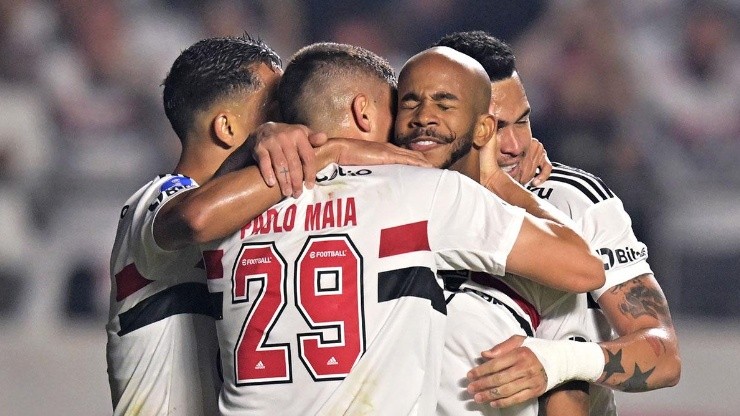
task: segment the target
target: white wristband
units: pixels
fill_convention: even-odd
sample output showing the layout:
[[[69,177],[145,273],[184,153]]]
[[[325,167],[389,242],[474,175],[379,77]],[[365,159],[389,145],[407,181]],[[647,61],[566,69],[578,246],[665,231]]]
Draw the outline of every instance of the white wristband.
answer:
[[[524,340],[522,346],[529,348],[535,355],[543,366],[547,377],[547,391],[567,380],[582,380],[590,382],[596,381],[602,374],[605,364],[604,354],[600,346],[593,342],[582,342],[567,340],[548,340],[529,337]]]

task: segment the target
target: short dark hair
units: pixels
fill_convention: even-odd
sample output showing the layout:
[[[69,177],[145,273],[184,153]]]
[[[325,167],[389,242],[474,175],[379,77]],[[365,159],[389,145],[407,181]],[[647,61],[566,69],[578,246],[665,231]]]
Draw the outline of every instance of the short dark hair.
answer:
[[[239,37],[217,37],[200,40],[183,51],[174,62],[164,81],[163,101],[165,113],[175,132],[182,141],[192,127],[196,113],[205,109],[218,100],[234,93],[257,90],[262,86],[260,80],[252,71],[261,63],[276,69],[282,66],[280,57],[260,39],[256,39],[245,33]]]
[[[282,121],[289,123],[297,123],[308,124],[312,112],[317,110],[311,106],[311,99],[321,97],[311,97],[309,91],[323,90],[342,78],[347,79],[354,75],[370,76],[388,85],[395,90],[397,83],[396,75],[393,69],[385,59],[366,49],[352,45],[326,42],[321,42],[304,47],[295,53],[286,67],[278,88],[278,99]]]
[[[484,31],[469,31],[465,32],[458,32],[446,35],[433,45],[450,47],[475,59],[483,66],[491,82],[497,81],[511,77],[516,70],[516,62],[515,57],[511,48],[508,44]]]

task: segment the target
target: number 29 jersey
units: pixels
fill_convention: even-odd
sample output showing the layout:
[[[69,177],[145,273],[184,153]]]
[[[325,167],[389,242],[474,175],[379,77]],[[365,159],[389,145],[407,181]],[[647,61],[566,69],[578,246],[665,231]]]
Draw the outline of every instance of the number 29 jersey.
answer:
[[[502,275],[507,257],[520,230],[524,215],[523,210],[507,205],[480,185],[454,172],[401,166],[344,167],[331,165],[319,173],[316,186],[296,199],[285,199],[228,238],[203,247],[210,293],[221,297],[221,316],[217,323],[224,379],[219,401],[220,412],[226,415],[322,414],[428,415],[434,413],[445,327],[446,309],[441,284],[436,277],[436,268],[464,268]]]

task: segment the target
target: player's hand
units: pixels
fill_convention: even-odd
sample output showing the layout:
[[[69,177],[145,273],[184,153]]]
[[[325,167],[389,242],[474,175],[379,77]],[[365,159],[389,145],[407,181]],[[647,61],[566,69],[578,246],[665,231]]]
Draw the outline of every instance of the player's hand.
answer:
[[[257,128],[250,136],[249,140],[253,145],[252,155],[258,165],[266,184],[271,187],[278,183],[283,195],[297,197],[302,193],[304,181],[308,189],[314,186],[317,169],[313,147],[325,144],[328,138],[325,134],[312,132],[309,128],[303,125],[297,125],[269,122]]]
[[[479,149],[480,155],[479,159],[480,179],[480,183],[493,192],[496,193],[497,187],[496,185],[499,178],[506,174],[500,167],[497,162],[500,146],[497,134],[494,134],[492,138],[483,146]]]
[[[533,137],[528,151],[521,163],[522,175],[521,181],[523,186],[531,180],[531,185],[538,186],[544,182],[549,176],[553,168],[552,164],[547,155],[546,150],[540,141]],[[536,172],[539,168],[539,173]]]
[[[402,148],[389,143],[381,143],[355,139],[341,138],[332,138],[326,146],[333,147],[330,150],[330,157],[332,161],[342,165],[368,165],[401,164],[425,167],[433,167],[422,154],[423,153]]]
[[[508,407],[538,397],[545,392],[547,385],[547,376],[542,365],[532,351],[521,345],[525,337],[516,335],[489,350],[483,351],[480,355],[488,361],[470,370],[467,376],[470,382],[467,389],[477,403],[489,402],[492,407]]]

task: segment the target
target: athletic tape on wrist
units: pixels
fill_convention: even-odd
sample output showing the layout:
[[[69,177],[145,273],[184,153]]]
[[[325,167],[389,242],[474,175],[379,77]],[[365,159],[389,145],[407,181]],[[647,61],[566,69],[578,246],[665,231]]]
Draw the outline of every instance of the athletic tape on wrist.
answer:
[[[521,346],[529,348],[535,355],[543,366],[547,377],[547,391],[567,380],[579,380],[594,382],[601,376],[605,365],[605,359],[601,347],[595,342],[582,342],[567,340],[550,340],[527,337]]]

